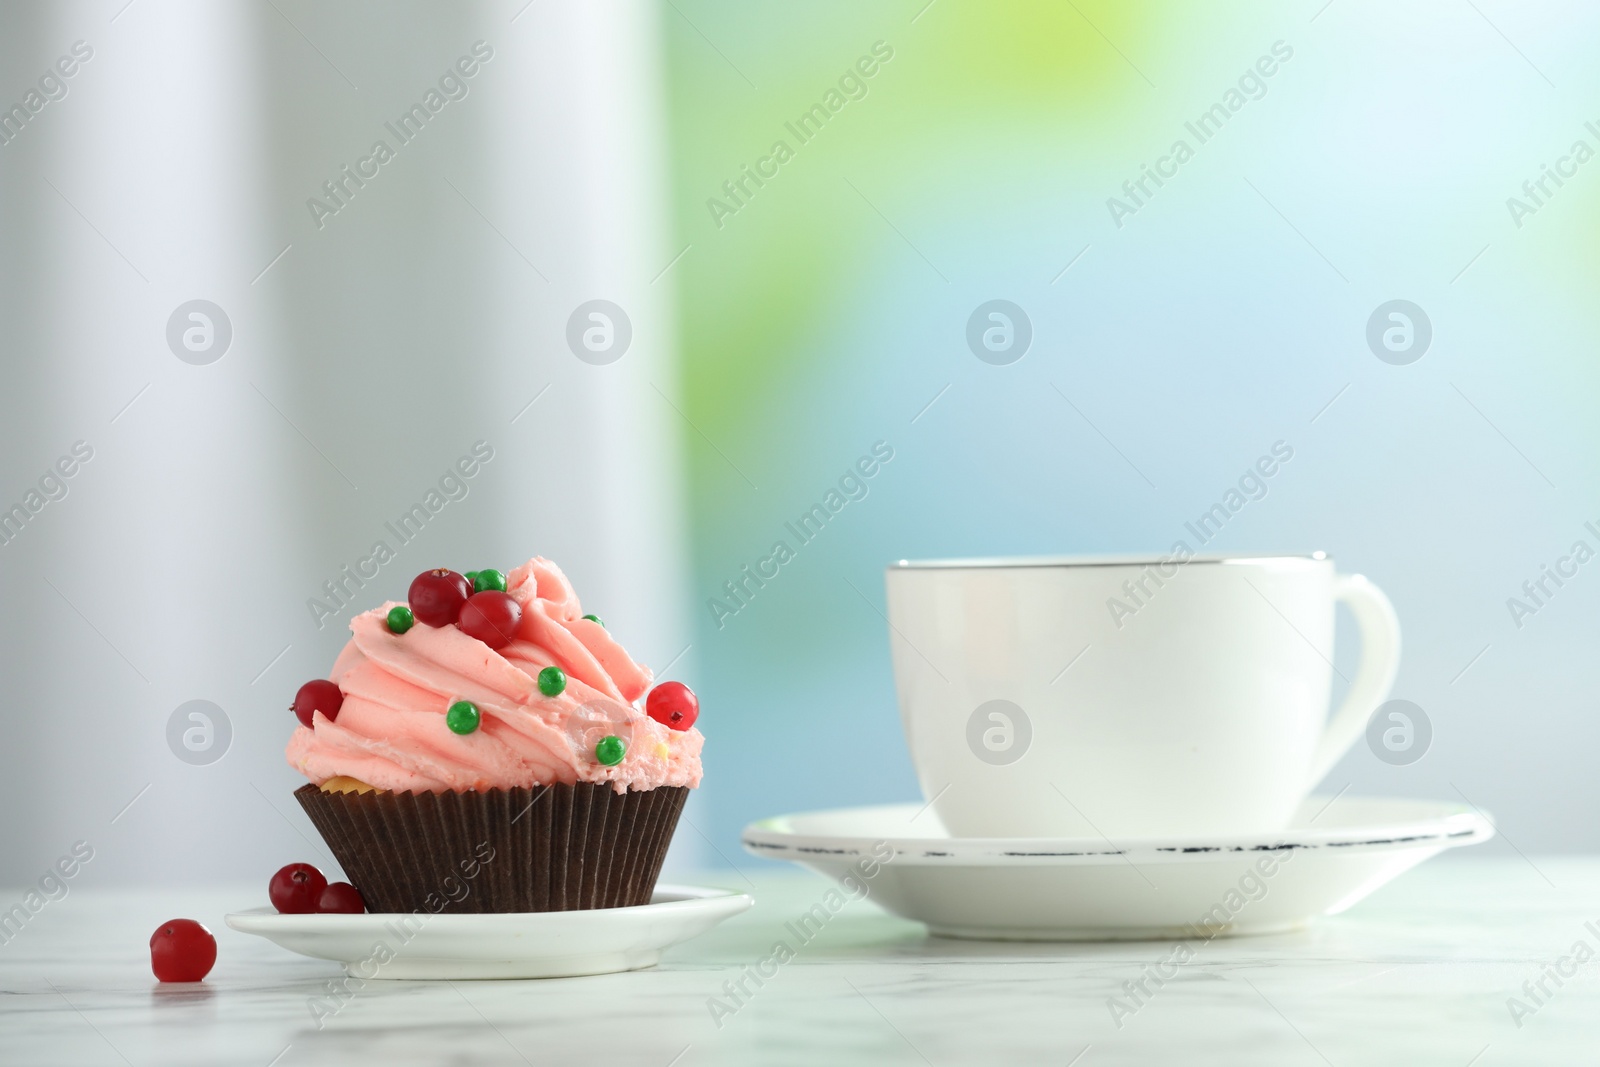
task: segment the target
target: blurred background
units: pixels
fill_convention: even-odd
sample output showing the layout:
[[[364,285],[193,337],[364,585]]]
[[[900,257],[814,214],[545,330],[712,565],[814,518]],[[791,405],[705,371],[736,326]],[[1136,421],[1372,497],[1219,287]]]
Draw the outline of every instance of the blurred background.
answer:
[[[1467,801],[1497,815],[1502,851],[1594,850],[1600,566],[1596,331],[1600,152],[1599,11],[1576,4],[958,2],[743,4],[720,0],[419,4],[115,0],[0,7],[0,444],[0,657],[11,694],[0,761],[0,881],[28,883],[80,839],[97,849],[82,878],[105,883],[258,878],[290,859],[330,860],[290,795],[301,780],[282,760],[293,690],[330,667],[352,612],[402,594],[415,572],[554,558],[635,656],[700,692],[707,773],[675,845],[674,868],[761,866],[736,845],[742,824],[778,812],[916,798],[890,680],[881,568],[898,557],[1165,551],[1279,441],[1294,457],[1229,520],[1208,551],[1325,551],[1389,592],[1406,632],[1397,696],[1424,709],[1432,737],[1418,757],[1397,764],[1358,744],[1322,788]],[[803,545],[785,527],[820,502],[831,518]],[[794,555],[759,586],[745,578],[782,539]],[[1358,650],[1342,620],[1337,661],[1347,674]],[[872,478],[840,482],[864,455],[880,460]]]

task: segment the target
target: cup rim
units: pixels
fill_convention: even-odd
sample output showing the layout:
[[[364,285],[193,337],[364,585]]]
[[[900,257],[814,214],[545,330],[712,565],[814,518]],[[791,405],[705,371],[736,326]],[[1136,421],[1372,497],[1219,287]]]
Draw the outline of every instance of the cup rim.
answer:
[[[1056,556],[980,557],[912,560],[902,559],[885,565],[886,572],[921,570],[1014,570],[1049,568],[1116,567],[1141,568],[1155,566],[1170,566],[1178,562],[1173,556],[1127,555],[1062,555]],[[1248,565],[1270,567],[1296,567],[1329,564],[1333,558],[1323,550],[1305,553],[1219,553],[1193,555],[1181,565]]]

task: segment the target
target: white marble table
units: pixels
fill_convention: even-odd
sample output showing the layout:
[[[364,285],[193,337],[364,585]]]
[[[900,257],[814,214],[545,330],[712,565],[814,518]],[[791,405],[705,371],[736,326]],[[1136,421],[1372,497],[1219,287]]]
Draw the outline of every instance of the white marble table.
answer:
[[[1561,964],[1575,976],[1543,982],[1550,995],[1517,1025],[1506,1004],[1580,941],[1598,951],[1600,859],[1506,855],[1437,858],[1351,910],[1294,935],[1214,941],[1118,1030],[1106,1001],[1170,948],[1159,943],[1021,945],[929,939],[919,926],[889,917],[867,902],[852,903],[734,1015],[715,1024],[707,1001],[769,950],[784,924],[816,901],[826,884],[808,874],[756,877],[756,908],[697,941],[672,950],[660,968],[628,974],[537,982],[373,983],[319,1031],[306,1004],[339,969],[224,928],[222,913],[258,903],[256,890],[106,894],[83,890],[47,907],[0,951],[0,1063],[7,1065],[270,1065],[625,1064],[652,1067],[769,1063],[1035,1063],[1103,1067],[1115,1064],[1436,1065],[1580,1064],[1600,1061],[1600,959]],[[219,935],[220,962],[202,987],[160,988],[149,975],[146,942],[159,921],[182,915],[201,919]],[[747,888],[740,874],[721,872],[707,882]]]

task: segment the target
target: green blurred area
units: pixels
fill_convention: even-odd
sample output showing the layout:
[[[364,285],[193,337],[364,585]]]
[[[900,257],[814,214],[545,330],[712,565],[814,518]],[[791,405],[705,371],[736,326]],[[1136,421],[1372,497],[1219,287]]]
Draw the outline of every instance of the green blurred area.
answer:
[[[838,291],[862,282],[852,267],[883,231],[862,224],[867,207],[850,186],[909,215],[950,185],[964,186],[979,197],[1002,195],[1007,180],[1031,186],[1027,164],[1062,167],[1089,143],[1114,141],[1127,113],[1150,105],[1147,85],[1114,45],[1151,55],[1163,47],[1165,21],[1154,4],[960,3],[943,0],[928,7],[821,4],[796,8],[763,6],[759,16],[737,3],[666,3],[663,11],[670,81],[673,202],[680,241],[695,245],[680,274],[681,351],[690,416],[717,440],[750,438],[760,417],[750,398],[773,397],[806,357],[790,342],[810,331]],[[825,97],[876,44],[893,53],[813,139],[802,144],[787,125]],[[731,202],[722,187],[782,140],[795,154],[730,217],[717,218],[707,201]]]

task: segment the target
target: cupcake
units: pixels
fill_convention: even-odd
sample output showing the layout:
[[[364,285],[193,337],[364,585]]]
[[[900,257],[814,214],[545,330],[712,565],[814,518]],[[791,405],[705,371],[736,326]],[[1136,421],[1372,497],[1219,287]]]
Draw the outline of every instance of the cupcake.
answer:
[[[653,674],[631,658],[596,615],[585,613],[564,573],[549,560],[535,558],[509,572],[432,570],[414,579],[405,604],[389,602],[351,619],[352,636],[326,680],[307,682],[293,707],[301,722],[286,747],[288,762],[310,780],[294,793],[372,912],[516,912],[618,907],[648,903],[688,790],[700,784],[702,735],[694,727],[698,702],[682,683],[653,684]]]

